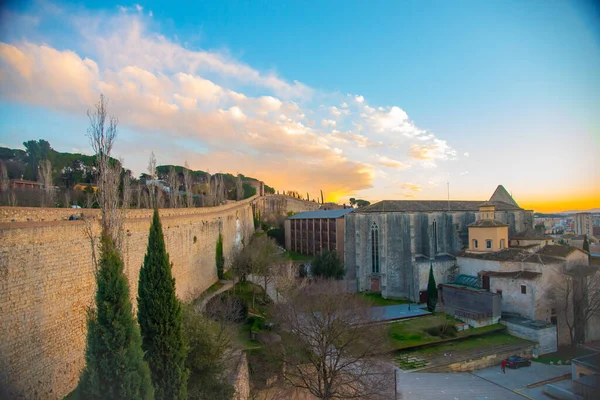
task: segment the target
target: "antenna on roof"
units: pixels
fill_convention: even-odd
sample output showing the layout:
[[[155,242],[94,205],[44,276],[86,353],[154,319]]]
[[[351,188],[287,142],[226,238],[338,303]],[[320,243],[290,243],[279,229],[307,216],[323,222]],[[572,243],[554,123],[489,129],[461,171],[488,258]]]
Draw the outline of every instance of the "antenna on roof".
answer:
[[[447,188],[448,204],[448,212],[450,212],[450,203],[449,188],[449,180],[447,183]]]

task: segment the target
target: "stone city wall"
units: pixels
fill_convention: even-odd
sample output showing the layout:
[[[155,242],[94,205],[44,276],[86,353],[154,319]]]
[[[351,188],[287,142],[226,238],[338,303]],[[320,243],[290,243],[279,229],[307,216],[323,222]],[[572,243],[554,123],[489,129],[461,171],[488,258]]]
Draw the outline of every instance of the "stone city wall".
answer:
[[[93,305],[96,286],[90,241],[83,230],[89,225],[96,236],[100,226],[94,218],[75,221],[62,220],[65,215],[80,210],[58,209],[30,209],[2,207],[0,213],[4,222],[0,222],[0,338],[0,386],[9,398],[44,399],[61,399],[76,387],[84,362],[86,331],[86,308]],[[167,248],[172,263],[178,297],[185,301],[195,297],[216,281],[215,250],[218,233],[223,233],[225,260],[230,257],[234,248],[250,238],[254,231],[252,205],[256,198],[212,208],[159,210]],[[124,229],[123,255],[133,303],[135,308],[139,271],[145,254],[152,210],[132,210],[127,213]]]

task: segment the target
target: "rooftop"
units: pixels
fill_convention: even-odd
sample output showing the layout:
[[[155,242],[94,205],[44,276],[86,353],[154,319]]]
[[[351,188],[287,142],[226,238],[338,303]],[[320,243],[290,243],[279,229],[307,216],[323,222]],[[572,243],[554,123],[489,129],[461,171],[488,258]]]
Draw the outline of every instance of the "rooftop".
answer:
[[[384,200],[358,210],[357,213],[399,212],[406,212],[410,213],[423,212],[463,211],[479,212],[479,206],[494,206],[497,211],[523,210],[514,200],[502,185],[499,185],[492,196],[488,201],[465,201],[455,200],[451,201],[439,200]]]
[[[574,246],[554,244],[552,245],[547,245],[540,249],[537,253],[539,254],[551,256],[556,257],[564,258],[575,251],[584,251]]]
[[[539,233],[532,228],[531,225],[527,225],[526,229],[523,231],[517,233],[510,239],[523,240],[548,240],[552,238],[550,237]]]
[[[352,208],[346,208],[348,209],[326,210],[320,210],[304,212],[298,213],[288,218],[290,219],[321,219],[336,218],[340,218],[356,210]]]
[[[555,257],[548,255],[538,253],[534,253],[518,248],[508,248],[496,252],[476,253],[463,252],[458,256],[462,257],[486,260],[503,261],[529,262],[533,263],[546,264],[556,263],[560,261]]]
[[[473,223],[468,225],[468,227],[472,228],[485,227],[507,227],[508,225],[498,220],[480,219]]]
[[[433,200],[384,200],[370,206],[359,209],[357,213],[393,212],[410,212],[408,213],[420,212],[467,211],[478,212],[481,201],[455,201]],[[517,210],[521,208],[506,203],[494,202],[497,211]]]
[[[548,322],[539,320],[533,320],[525,318],[515,314],[507,313],[502,313],[502,320],[511,323],[530,328],[537,330],[541,329],[550,328],[554,328],[554,325]]]
[[[532,271],[526,271],[520,270],[518,271],[481,271],[479,275],[485,276],[489,276],[503,278],[520,279],[531,280],[536,278],[543,274]]]

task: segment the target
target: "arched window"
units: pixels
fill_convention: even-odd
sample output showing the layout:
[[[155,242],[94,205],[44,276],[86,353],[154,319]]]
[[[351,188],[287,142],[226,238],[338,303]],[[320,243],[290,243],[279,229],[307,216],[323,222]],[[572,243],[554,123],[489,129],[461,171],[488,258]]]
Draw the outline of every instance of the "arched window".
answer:
[[[378,227],[376,223],[373,223],[371,230],[371,241],[372,269],[372,273],[379,274],[380,270],[379,249],[379,240]]]
[[[437,255],[438,251],[437,247],[438,243],[437,238],[437,223],[434,219],[434,221],[432,225],[433,243],[433,254],[434,256]]]

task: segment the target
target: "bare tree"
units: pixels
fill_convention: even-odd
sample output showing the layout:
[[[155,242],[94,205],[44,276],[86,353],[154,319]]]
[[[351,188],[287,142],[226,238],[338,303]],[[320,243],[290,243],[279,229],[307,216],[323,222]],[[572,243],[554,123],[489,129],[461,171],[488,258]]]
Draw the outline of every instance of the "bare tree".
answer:
[[[174,167],[172,165],[169,169],[168,177],[168,181],[170,190],[169,195],[169,208],[179,208],[179,177]]]
[[[10,188],[10,182],[8,176],[8,172],[6,166],[4,162],[0,161],[0,194],[1,192],[3,197],[6,196],[6,203],[9,204],[10,202],[10,196],[9,192]]]
[[[593,317],[600,316],[600,274],[597,267],[593,266],[585,266],[584,265],[574,267],[562,274],[560,282],[556,285],[550,295],[554,300],[554,304],[560,311],[560,313],[568,329],[570,337],[571,345],[574,346],[585,341],[585,333],[588,321]]]
[[[394,376],[392,367],[383,363],[376,357],[389,350],[383,325],[374,323],[374,314],[367,304],[359,297],[346,291],[342,283],[334,281],[319,281],[312,284],[290,289],[284,296],[284,301],[275,304],[272,315],[283,331],[281,345],[273,356],[286,362],[283,377],[290,385],[307,390],[314,396],[320,399],[389,399],[394,397]]]
[[[96,193],[101,211],[102,218],[101,222],[103,231],[113,239],[117,247],[120,248],[123,217],[122,212],[119,208],[120,197],[119,190],[121,167],[119,162],[110,157],[117,135],[118,119],[114,116],[109,116],[107,108],[108,100],[101,94],[100,100],[95,106],[93,110],[88,110],[87,114],[90,121],[90,126],[86,132],[93,150],[96,155],[96,162],[98,170],[98,189]]]
[[[186,198],[186,206],[189,208],[193,207],[192,186],[192,179],[188,162],[186,160],[183,171],[183,174],[185,190]]]
[[[54,189],[52,179],[52,167],[51,162],[47,159],[42,159],[38,165],[39,170],[38,173],[38,180],[42,183],[43,187],[43,205],[48,207],[48,205],[52,206],[54,201]]]
[[[131,179],[130,172],[128,169],[123,175],[123,200],[122,207],[125,209],[129,209],[131,205],[132,192],[131,185]]]
[[[243,199],[244,197],[244,192],[242,180],[240,174],[238,174],[236,178],[235,185],[236,183],[236,200],[238,201]]]
[[[213,178],[209,172],[208,171],[206,176],[207,182],[207,187],[206,204],[207,206],[211,206],[215,205],[216,201],[216,186]]]
[[[282,259],[280,252],[274,239],[264,235],[254,238],[246,248],[250,253],[252,275],[261,280],[260,281],[265,290],[263,294],[266,301],[267,289],[277,273],[277,268]]]
[[[154,184],[157,176],[156,167],[156,158],[154,152],[151,152],[148,163],[147,170],[149,176],[151,181],[149,185],[145,182],[149,189],[148,208],[153,208],[157,207],[156,202],[156,192],[154,188]]]

